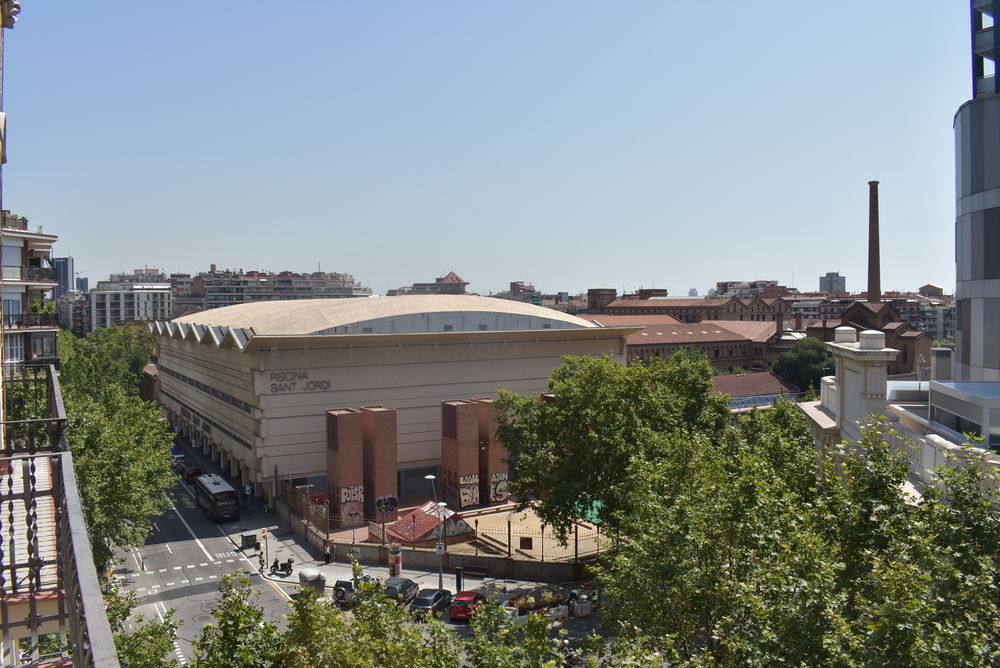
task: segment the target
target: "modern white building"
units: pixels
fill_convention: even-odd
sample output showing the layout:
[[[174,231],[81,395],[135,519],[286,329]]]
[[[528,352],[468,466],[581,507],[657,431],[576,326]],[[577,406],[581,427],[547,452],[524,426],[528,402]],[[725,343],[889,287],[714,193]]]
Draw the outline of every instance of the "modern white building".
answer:
[[[86,333],[95,329],[127,323],[146,322],[169,319],[172,315],[173,301],[170,283],[122,283],[117,285],[93,290],[87,294],[86,319]]]
[[[272,494],[278,477],[317,481],[327,473],[326,410],[378,405],[397,410],[397,471],[401,496],[407,496],[407,482],[437,472],[441,456],[441,401],[497,396],[499,386],[521,393],[544,393],[550,373],[565,355],[611,355],[624,362],[626,336],[637,328],[602,328],[579,318],[523,302],[465,295],[432,295],[262,302],[212,309],[150,326],[157,338],[158,399],[170,421],[219,462],[224,473]]]

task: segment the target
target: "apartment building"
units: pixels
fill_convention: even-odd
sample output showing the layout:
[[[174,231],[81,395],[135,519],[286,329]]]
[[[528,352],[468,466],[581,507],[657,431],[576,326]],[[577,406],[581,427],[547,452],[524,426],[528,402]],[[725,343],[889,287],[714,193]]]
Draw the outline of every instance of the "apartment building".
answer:
[[[169,319],[173,312],[172,295],[169,283],[122,283],[117,285],[101,282],[104,287],[90,291],[85,301],[84,330],[89,333],[95,329],[128,323],[146,322]]]
[[[55,344],[58,327],[57,316],[53,313],[42,313],[39,307],[47,294],[57,286],[56,275],[49,262],[52,247],[58,236],[29,230],[28,219],[3,209],[0,213],[0,236],[2,240],[2,267],[3,359],[4,363],[37,362],[49,362],[56,358]]]

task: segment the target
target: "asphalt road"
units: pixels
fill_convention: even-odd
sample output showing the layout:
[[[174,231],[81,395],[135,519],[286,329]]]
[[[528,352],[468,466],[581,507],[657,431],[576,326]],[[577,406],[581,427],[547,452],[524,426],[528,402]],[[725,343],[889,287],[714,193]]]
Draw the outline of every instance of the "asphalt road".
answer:
[[[275,583],[262,577],[257,573],[258,563],[253,555],[244,556],[227,537],[226,524],[217,524],[208,519],[197,506],[184,483],[179,480],[175,490],[173,507],[154,521],[152,532],[143,546],[126,554],[124,567],[115,571],[125,577],[126,588],[137,593],[139,603],[134,614],[161,619],[168,609],[176,610],[174,618],[182,622],[175,641],[176,658],[184,664],[193,656],[193,642],[206,622],[212,621],[211,612],[221,598],[218,588],[222,576],[242,570],[249,573],[253,589],[260,593],[257,602],[263,607],[268,620],[284,625],[282,617],[287,611],[288,594]]]

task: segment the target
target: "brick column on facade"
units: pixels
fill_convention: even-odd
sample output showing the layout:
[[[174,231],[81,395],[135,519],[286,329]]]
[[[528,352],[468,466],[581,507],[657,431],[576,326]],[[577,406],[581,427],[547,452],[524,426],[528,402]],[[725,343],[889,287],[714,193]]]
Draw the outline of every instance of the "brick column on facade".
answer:
[[[393,522],[397,519],[398,512],[386,513],[384,517],[376,512],[375,499],[386,496],[398,497],[397,480],[397,415],[395,409],[388,409],[381,406],[361,406],[363,433],[363,451],[365,502],[366,515],[379,521]]]
[[[483,505],[499,504],[508,501],[508,465],[506,461],[507,454],[501,443],[496,440],[496,410],[492,398],[476,398],[471,400],[479,406],[479,459],[480,481],[480,500]]]
[[[464,400],[442,400],[442,480],[438,486],[443,498],[453,510],[457,510],[480,505],[479,460],[479,405],[473,402]]]
[[[361,410],[348,408],[326,410],[327,428],[327,474],[329,489],[331,520],[331,526],[346,527],[363,524],[364,518],[363,424]]]

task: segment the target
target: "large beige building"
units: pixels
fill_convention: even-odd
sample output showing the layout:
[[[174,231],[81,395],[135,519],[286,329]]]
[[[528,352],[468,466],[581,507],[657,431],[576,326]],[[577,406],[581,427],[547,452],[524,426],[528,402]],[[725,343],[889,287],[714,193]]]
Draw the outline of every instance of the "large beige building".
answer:
[[[326,410],[378,405],[397,410],[399,494],[405,497],[426,474],[437,472],[441,456],[441,400],[497,396],[498,386],[522,393],[545,392],[549,374],[564,355],[597,355],[609,353],[624,362],[626,336],[636,328],[603,328],[579,318],[529,304],[469,295],[436,295],[266,302],[213,309],[151,326],[158,339],[159,399],[170,421],[219,460],[224,472],[272,495],[276,478],[290,477],[317,483],[326,474]]]

